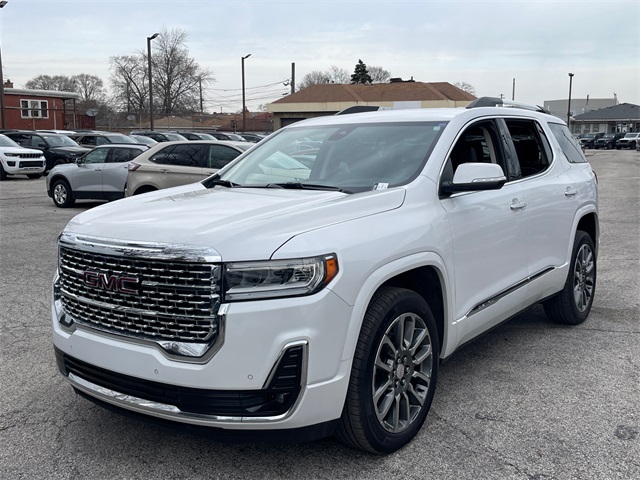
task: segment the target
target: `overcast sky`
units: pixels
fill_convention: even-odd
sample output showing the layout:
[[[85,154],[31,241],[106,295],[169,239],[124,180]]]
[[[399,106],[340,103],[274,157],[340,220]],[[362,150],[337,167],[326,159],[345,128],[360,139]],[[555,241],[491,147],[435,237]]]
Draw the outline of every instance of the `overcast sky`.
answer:
[[[146,51],[146,37],[164,28],[186,30],[190,55],[203,67],[210,69],[217,81],[205,91],[206,111],[239,111],[241,107],[241,56],[252,54],[244,63],[248,107],[275,101],[291,90],[282,84],[290,79],[292,62],[296,67],[296,84],[308,72],[336,66],[351,72],[360,58],[366,65],[383,67],[395,77],[427,82],[466,82],[474,87],[478,96],[512,96],[515,77],[515,100],[542,105],[543,101],[568,98],[569,72],[574,73],[572,98],[611,98],[616,94],[619,101],[640,104],[640,0],[572,1],[535,1],[319,0],[256,0],[252,1],[198,0],[10,0],[0,12],[0,36],[4,77],[19,88],[36,75],[72,75],[83,73],[97,75],[109,84],[109,57]]]

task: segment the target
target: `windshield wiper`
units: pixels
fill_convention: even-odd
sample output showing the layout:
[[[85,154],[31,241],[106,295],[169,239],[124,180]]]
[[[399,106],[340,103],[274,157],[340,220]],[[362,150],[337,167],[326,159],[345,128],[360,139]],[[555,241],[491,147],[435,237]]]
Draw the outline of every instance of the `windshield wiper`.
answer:
[[[206,188],[210,188],[216,186],[223,186],[229,188],[239,187],[242,185],[227,180],[221,179],[218,177],[212,177],[202,182]]]
[[[344,189],[340,187],[324,185],[296,182],[284,182],[282,183],[270,183],[265,185],[266,188],[298,189],[299,190],[317,190],[336,191],[344,193],[353,193],[348,190]]]

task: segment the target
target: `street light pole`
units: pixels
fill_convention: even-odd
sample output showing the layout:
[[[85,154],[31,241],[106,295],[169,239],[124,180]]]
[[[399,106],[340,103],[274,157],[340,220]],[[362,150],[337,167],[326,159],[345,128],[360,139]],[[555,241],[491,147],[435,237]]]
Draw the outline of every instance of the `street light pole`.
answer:
[[[6,128],[5,117],[5,98],[4,83],[2,63],[1,46],[0,47],[0,112],[1,128],[4,129]],[[9,1],[3,0],[0,3],[0,9],[4,7]]]
[[[152,75],[152,71],[151,48],[151,41],[156,38],[159,34],[154,32],[153,36],[147,37],[148,68],[149,95],[149,103],[150,125],[150,130],[153,131],[154,129],[153,106],[153,98]]]
[[[571,107],[571,99],[572,83],[572,79],[574,75],[573,73],[568,73],[570,79],[569,86],[568,106],[567,119],[567,124],[570,128]]]
[[[251,56],[251,54],[247,54],[246,56],[241,57],[242,84],[242,132],[246,132],[246,114],[245,93],[245,84],[244,63],[245,59]]]

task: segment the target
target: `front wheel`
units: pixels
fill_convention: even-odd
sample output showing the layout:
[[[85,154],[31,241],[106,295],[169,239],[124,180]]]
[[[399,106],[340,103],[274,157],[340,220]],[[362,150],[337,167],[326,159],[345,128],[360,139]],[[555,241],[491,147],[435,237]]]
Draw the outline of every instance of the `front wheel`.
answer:
[[[556,295],[543,303],[546,315],[553,321],[558,323],[576,325],[582,323],[587,317],[593,304],[596,282],[596,260],[594,244],[590,236],[585,231],[576,231],[569,273],[563,289]]]
[[[53,184],[52,191],[53,195],[52,196],[54,203],[57,207],[63,208],[68,207],[74,204],[75,200],[72,195],[71,189],[69,185],[66,181],[62,180],[58,180]]]
[[[439,359],[439,341],[435,321],[427,302],[414,291],[400,288],[383,287],[373,297],[364,318],[354,357],[350,381],[344,408],[336,433],[337,437],[349,446],[378,454],[393,452],[406,444],[415,437],[424,422],[430,407],[436,387]]]

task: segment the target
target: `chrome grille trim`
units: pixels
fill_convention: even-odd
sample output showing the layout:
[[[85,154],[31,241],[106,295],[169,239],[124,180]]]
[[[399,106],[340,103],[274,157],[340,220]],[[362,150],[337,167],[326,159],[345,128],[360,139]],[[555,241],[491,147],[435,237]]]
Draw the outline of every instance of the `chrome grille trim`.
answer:
[[[143,341],[151,341],[167,350],[167,345],[192,343],[201,345],[193,351],[201,352],[216,344],[221,342],[220,281],[221,270],[219,262],[210,262],[220,257],[214,250],[199,246],[191,247],[183,245],[128,243],[99,238],[79,237],[63,234],[59,241],[59,275],[57,289],[65,314],[60,323],[70,328],[74,323],[95,330]],[[103,275],[108,279],[125,277],[135,288],[120,289],[110,284],[89,284],[86,277],[87,272],[94,276]]]

